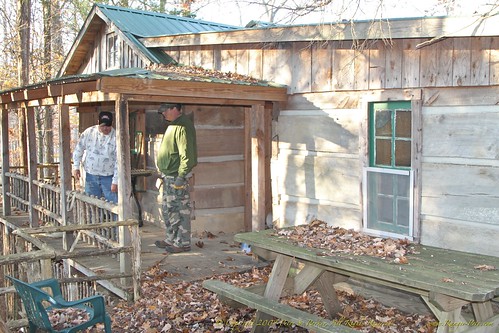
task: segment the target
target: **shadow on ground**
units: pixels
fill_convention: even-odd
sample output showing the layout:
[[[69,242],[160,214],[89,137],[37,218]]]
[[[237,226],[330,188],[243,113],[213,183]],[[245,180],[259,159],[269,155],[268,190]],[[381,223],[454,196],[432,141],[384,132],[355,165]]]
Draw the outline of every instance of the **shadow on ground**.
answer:
[[[217,275],[238,272],[242,272],[250,270],[254,267],[262,267],[267,265],[267,263],[257,260],[250,254],[243,252],[240,243],[234,241],[234,234],[204,232],[192,235],[192,244],[190,252],[171,254],[166,253],[163,249],[158,248],[154,245],[154,241],[159,240],[164,235],[164,231],[159,233],[156,228],[146,227],[141,229],[142,251],[142,263],[143,271],[155,266],[169,273],[168,282],[172,283],[184,281],[188,282],[191,281],[202,280]]]

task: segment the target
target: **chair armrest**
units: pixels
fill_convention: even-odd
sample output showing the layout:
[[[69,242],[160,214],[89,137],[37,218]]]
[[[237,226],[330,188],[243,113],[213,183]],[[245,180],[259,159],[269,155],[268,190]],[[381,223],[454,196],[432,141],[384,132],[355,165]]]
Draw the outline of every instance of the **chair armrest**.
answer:
[[[40,289],[45,288],[50,288],[52,296],[55,298],[61,298],[62,294],[60,286],[58,280],[57,280],[53,278],[49,279],[43,280],[32,283],[31,284],[31,285]]]

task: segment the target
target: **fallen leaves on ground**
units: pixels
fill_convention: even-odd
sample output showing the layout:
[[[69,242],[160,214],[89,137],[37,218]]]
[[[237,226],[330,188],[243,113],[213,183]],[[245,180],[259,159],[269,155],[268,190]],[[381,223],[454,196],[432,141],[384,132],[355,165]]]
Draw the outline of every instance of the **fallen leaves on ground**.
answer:
[[[283,237],[300,247],[307,247],[324,250],[321,255],[331,255],[337,253],[341,253],[355,255],[365,255],[378,257],[388,259],[397,264],[407,264],[408,262],[406,255],[414,252],[413,244],[408,239],[398,239],[374,237],[364,233],[338,227],[333,227],[320,220],[314,220],[310,224],[302,225],[287,229],[280,229],[275,232],[278,237]]]
[[[84,310],[78,308],[68,307],[70,308],[59,309],[55,309],[48,311],[49,320],[51,324],[55,330],[60,330],[78,325],[88,321],[89,319],[89,314]]]
[[[165,277],[169,275],[161,271],[157,266],[143,275],[142,284],[143,297],[135,303],[120,301],[113,307],[108,307],[113,323],[113,333],[132,332],[143,333],[180,332],[184,333],[235,332],[250,332],[255,316],[255,310],[247,308],[233,308],[221,302],[217,295],[203,288],[202,281],[170,284]],[[344,311],[335,323],[353,327],[362,332],[376,333],[387,332],[433,332],[436,322],[435,317],[409,314],[382,305],[376,301],[338,291],[339,300],[343,305]],[[234,273],[212,277],[243,288],[258,284],[266,283],[271,270],[270,266],[241,273]],[[312,290],[299,295],[283,298],[281,301],[299,309],[325,317],[326,314],[318,291]],[[273,320],[269,332],[309,332],[307,330],[279,320]]]
[[[489,271],[496,270],[496,267],[491,265],[486,265],[482,264],[484,265],[478,265],[474,266],[474,270],[475,269],[483,271]]]

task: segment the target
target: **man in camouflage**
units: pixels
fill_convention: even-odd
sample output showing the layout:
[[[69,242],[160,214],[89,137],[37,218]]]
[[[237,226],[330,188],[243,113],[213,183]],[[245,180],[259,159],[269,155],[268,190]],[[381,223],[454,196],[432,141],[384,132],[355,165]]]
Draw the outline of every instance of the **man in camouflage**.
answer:
[[[156,247],[164,248],[168,253],[176,253],[190,251],[191,247],[191,206],[188,185],[188,179],[191,175],[191,171],[197,163],[196,133],[192,121],[183,113],[181,104],[162,104],[158,111],[169,122],[158,152],[157,165],[163,179],[163,192],[162,215],[166,228],[166,238],[155,242]]]

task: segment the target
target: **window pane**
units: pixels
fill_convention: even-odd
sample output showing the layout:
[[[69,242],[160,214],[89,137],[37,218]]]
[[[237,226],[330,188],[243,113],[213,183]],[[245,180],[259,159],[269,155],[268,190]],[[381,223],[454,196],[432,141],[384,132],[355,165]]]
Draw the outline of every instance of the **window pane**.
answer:
[[[108,34],[107,37],[107,57],[108,61],[107,65],[109,69],[110,68],[115,67],[118,63],[118,43],[117,36],[114,34]]]
[[[396,185],[397,189],[397,194],[398,196],[409,197],[410,189],[411,191],[410,182],[405,180],[402,178],[397,178],[397,180],[398,180]]]
[[[403,235],[410,235],[409,225],[412,220],[409,191],[411,187],[409,174],[390,174],[387,169],[380,169],[367,172],[367,208],[368,214],[366,224],[367,228],[387,232],[392,232]],[[383,192],[388,189],[384,185],[390,186],[395,192],[399,191],[399,193],[388,194]]]
[[[411,167],[411,141],[396,140],[395,145],[395,166]]]
[[[390,136],[391,138],[392,132],[391,111],[389,110],[377,110],[375,113],[375,136]]]
[[[397,111],[396,114],[396,129],[395,136],[397,137],[406,138],[410,138],[411,136],[411,112],[405,111]]]
[[[394,223],[393,218],[393,198],[391,197],[384,197],[380,196],[379,198],[378,196],[378,221],[381,222],[393,224]]]
[[[383,139],[377,139],[376,142],[376,157],[375,164],[378,165],[382,165],[391,166],[391,140]]]
[[[397,224],[398,226],[409,227],[409,223],[410,219],[409,215],[410,209],[409,204],[409,200],[408,200],[404,198],[398,198],[397,201]]]
[[[380,194],[389,195],[393,195],[393,180],[395,180],[391,177],[386,177],[382,179],[384,180],[383,181],[378,183],[378,193]]]

